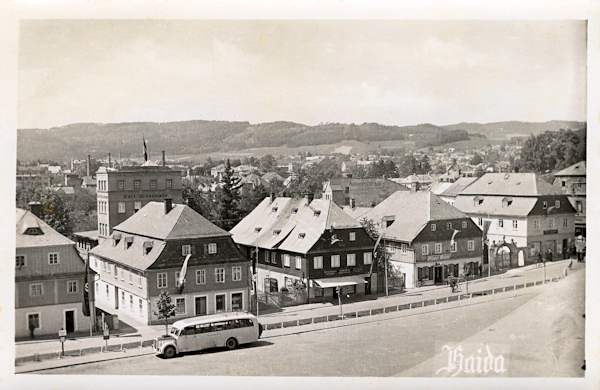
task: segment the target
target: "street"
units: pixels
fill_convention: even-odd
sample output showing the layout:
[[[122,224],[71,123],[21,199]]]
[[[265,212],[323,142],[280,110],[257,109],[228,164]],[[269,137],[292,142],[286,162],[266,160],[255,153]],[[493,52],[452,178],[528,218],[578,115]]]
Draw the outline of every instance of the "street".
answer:
[[[584,373],[579,369],[583,354],[583,321],[557,322],[562,311],[569,311],[568,319],[583,310],[585,269],[573,273],[561,282],[502,294],[475,298],[468,301],[448,303],[442,306],[416,309],[409,313],[396,313],[365,319],[348,320],[329,329],[263,339],[256,343],[233,351],[215,350],[189,354],[167,360],[152,355],[43,371],[49,374],[130,374],[149,375],[164,374],[170,375],[301,376],[432,376],[434,371],[431,360],[437,353],[436,342],[481,341],[510,344],[509,371],[507,376],[550,376],[559,374],[565,376],[580,376]],[[524,364],[534,353],[538,363],[533,365]],[[491,334],[490,329],[494,329],[493,341],[487,341]],[[533,321],[542,328],[531,329]]]

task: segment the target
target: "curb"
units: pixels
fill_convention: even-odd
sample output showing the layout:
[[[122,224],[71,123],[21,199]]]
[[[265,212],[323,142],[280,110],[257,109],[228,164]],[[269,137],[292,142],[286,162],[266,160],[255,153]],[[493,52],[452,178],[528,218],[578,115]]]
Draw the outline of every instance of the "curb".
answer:
[[[426,306],[439,305],[446,303],[468,299],[478,296],[485,295],[493,295],[525,288],[538,286],[545,283],[542,279],[538,281],[531,282],[462,294],[450,295],[445,297],[429,299],[421,301],[402,304],[385,307],[345,313],[342,315],[336,314],[264,324],[264,330],[270,330],[297,327],[313,324],[342,320],[348,318],[355,318],[379,315],[394,312],[409,310]],[[153,345],[153,339],[109,345],[107,349],[105,346],[94,347],[90,347],[65,351],[65,356],[81,356],[107,352],[124,351],[128,349],[147,347]],[[15,365],[32,362],[39,362],[43,360],[56,359],[60,359],[61,351],[51,353],[37,354],[16,358]],[[546,282],[557,282],[568,276],[568,271],[566,267],[559,277],[546,278]],[[75,365],[84,363],[76,363]]]

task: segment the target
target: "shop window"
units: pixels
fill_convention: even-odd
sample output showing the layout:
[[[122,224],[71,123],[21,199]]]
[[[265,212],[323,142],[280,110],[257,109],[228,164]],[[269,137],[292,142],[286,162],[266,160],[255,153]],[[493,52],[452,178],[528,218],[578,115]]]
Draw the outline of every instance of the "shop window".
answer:
[[[231,310],[235,311],[239,311],[243,310],[243,294],[241,293],[232,293],[231,296]]]

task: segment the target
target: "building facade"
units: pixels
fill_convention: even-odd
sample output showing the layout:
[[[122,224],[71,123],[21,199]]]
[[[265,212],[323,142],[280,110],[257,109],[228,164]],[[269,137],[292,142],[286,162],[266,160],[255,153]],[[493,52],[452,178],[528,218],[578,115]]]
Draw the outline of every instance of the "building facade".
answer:
[[[586,161],[581,161],[554,174],[554,181],[553,185],[560,188],[568,197],[571,204],[576,209],[575,220],[575,235],[586,237]]]
[[[176,314],[172,321],[188,317],[232,311],[249,311],[250,263],[237,247],[231,238],[231,234],[219,228],[187,206],[179,204],[173,205],[168,199],[163,202],[150,202],[127,220],[113,228],[112,235],[90,251],[90,265],[101,276],[95,287],[97,307],[131,322],[143,324],[156,324],[161,322],[155,314],[157,298],[162,291],[168,291],[176,307]],[[180,284],[180,277],[186,263],[184,284]]]
[[[373,207],[393,193],[397,191],[410,191],[407,187],[384,178],[334,178],[324,183],[323,198],[335,202],[338,206],[365,207]]]
[[[17,208],[16,215],[16,258],[15,281],[15,338],[21,338],[42,335],[56,335],[62,328],[68,333],[90,331],[90,317],[83,316],[83,296],[85,264],[75,247],[75,243],[57,232],[30,211]]]
[[[372,252],[374,243],[360,224],[351,218],[332,201],[324,199],[277,197],[272,195],[261,202],[253,211],[231,230],[234,240],[255,262],[258,254],[257,271],[257,289],[260,294],[278,293],[291,291],[297,293],[297,304],[336,297],[339,286],[345,294],[369,295],[376,284],[371,282],[371,274],[374,269]]]
[[[407,288],[444,283],[450,277],[463,277],[466,263],[470,268],[470,275],[480,275],[482,260],[482,232],[467,215],[445,202],[436,195],[428,191],[395,192],[364,216],[372,221],[383,237],[381,241],[387,252],[388,260]]]
[[[454,206],[469,215],[478,226],[483,227],[487,223],[489,227],[486,238],[486,243],[489,247],[491,257],[496,259],[496,263],[492,263],[492,269],[523,266],[538,261],[540,252],[546,257],[550,251],[553,258],[566,258],[568,250],[572,247],[575,231],[575,210],[566,196],[559,190],[532,173],[487,173],[457,195]]]
[[[180,170],[174,170],[165,166],[146,165],[138,167],[127,167],[118,169],[112,168],[100,167],[96,174],[97,182],[96,188],[98,207],[98,234],[100,242],[111,235],[113,227],[121,223],[131,216],[149,202],[170,199],[177,203],[182,203],[182,176]]]

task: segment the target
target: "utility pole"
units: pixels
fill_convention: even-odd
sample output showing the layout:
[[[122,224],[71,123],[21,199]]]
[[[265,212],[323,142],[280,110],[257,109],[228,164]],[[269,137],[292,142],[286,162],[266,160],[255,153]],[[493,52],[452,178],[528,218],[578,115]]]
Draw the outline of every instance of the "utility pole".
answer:
[[[384,258],[385,278],[385,289],[386,297],[388,297],[388,271],[387,263],[388,259],[388,252],[385,241],[385,233],[383,236],[384,243],[383,248],[384,246]]]
[[[256,300],[256,316],[258,319],[259,313],[259,301],[258,297],[257,280],[257,275],[258,255],[259,257],[258,248],[258,231],[257,233],[257,237],[255,243],[255,258],[253,278],[254,288]]]
[[[343,310],[341,298],[341,286],[337,286],[336,288],[338,297],[338,303],[340,307],[341,317],[342,320],[343,318]]]

